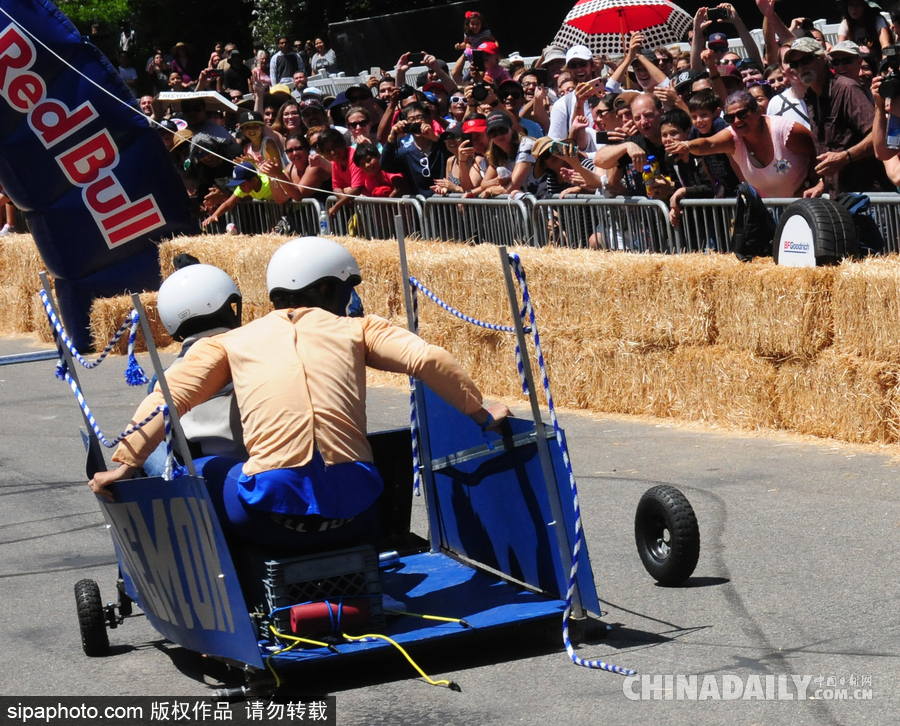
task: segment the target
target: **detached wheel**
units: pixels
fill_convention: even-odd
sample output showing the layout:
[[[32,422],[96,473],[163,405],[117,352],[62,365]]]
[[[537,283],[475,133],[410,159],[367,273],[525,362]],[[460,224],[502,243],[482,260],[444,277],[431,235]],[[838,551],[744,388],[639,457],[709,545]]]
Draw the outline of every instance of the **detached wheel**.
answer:
[[[79,623],[83,650],[88,657],[102,657],[109,654],[109,642],[106,627],[106,620],[100,595],[99,587],[95,581],[88,579],[84,579],[76,583],[74,589]]]
[[[837,264],[845,257],[859,257],[859,243],[853,217],[844,206],[827,199],[803,199],[789,205],[780,216],[773,242],[773,253],[776,264],[797,267],[810,267]]]
[[[677,489],[671,486],[663,485],[649,489],[642,497],[637,508],[635,518],[635,540],[640,557],[649,574],[662,585],[673,586],[680,584],[692,575],[699,558],[700,536],[696,516],[687,498]]]

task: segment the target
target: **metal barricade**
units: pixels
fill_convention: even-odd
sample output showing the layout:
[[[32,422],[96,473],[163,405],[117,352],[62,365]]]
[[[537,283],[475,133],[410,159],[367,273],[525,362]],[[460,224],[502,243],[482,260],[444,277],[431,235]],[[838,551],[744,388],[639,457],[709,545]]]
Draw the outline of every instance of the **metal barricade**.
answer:
[[[316,199],[305,199],[300,202],[292,202],[283,206],[270,201],[242,201],[225,215],[225,224],[233,223],[240,234],[264,234],[279,230],[285,234],[308,235],[315,235],[319,233],[319,217],[322,207]]]
[[[488,199],[465,199],[455,195],[435,196],[424,201],[424,214],[427,238],[447,241],[483,243],[535,245],[534,234],[530,218],[530,208],[534,198],[528,195],[514,199],[503,197]]]
[[[685,199],[681,201],[683,212],[678,234],[683,252],[732,252],[730,245],[734,222],[735,198],[725,199]],[[767,198],[762,201],[777,220],[784,208],[798,200],[798,198]]]
[[[396,237],[394,215],[402,214],[406,235],[425,237],[425,227],[422,203],[419,198],[407,197],[391,198],[369,197],[358,197],[339,209],[329,220],[329,229],[332,234],[353,236],[368,239],[392,239]],[[333,195],[327,198],[327,208],[332,207],[339,199]]]
[[[867,193],[871,203],[870,213],[877,225],[885,241],[885,253],[900,253],[900,194],[888,193]]]
[[[680,250],[668,220],[668,206],[660,200],[633,197],[607,198],[595,196],[575,196],[562,199],[546,199],[535,202],[532,217],[536,245],[641,252],[655,252],[672,253]]]

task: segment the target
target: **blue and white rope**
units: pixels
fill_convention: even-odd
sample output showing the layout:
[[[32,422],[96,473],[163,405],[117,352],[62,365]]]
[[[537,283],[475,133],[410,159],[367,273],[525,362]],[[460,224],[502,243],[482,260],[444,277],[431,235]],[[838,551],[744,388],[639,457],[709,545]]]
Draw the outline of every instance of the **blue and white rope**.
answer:
[[[166,449],[167,458],[163,478],[169,480],[182,474],[180,467],[176,467],[174,457],[173,437],[171,427],[171,421],[167,404],[160,405],[143,420],[127,429],[112,440],[107,439],[95,419],[78,385],[67,370],[64,374],[64,379],[73,392],[82,410],[98,441],[106,448],[112,448],[117,445],[128,436],[142,429],[161,413],[164,417]]]
[[[568,475],[573,497],[573,503],[575,519],[575,542],[572,555],[572,562],[566,599],[566,605],[563,617],[563,637],[566,650],[569,656],[576,665],[596,669],[600,669],[627,676],[635,675],[634,670],[607,663],[601,660],[586,660],[579,657],[572,646],[569,636],[568,627],[569,617],[572,610],[572,600],[576,585],[576,577],[578,569],[578,557],[583,541],[583,530],[576,481],[565,442],[558,421],[550,389],[550,385],[542,352],[533,305],[528,290],[525,272],[518,254],[511,254],[509,259],[522,292],[524,309],[531,327],[543,385],[552,424]]]
[[[471,324],[491,330],[502,332],[512,333],[516,332],[514,327],[494,324],[481,321],[471,317],[459,311],[443,301],[439,298],[416,278],[412,276],[408,279],[414,291],[417,288],[423,292],[426,296],[442,308],[458,318]]]
[[[411,442],[412,446],[414,495],[420,498],[423,479],[421,464],[420,447],[418,432],[417,410],[415,396],[415,381],[411,376],[409,380],[410,392],[410,422]],[[416,285],[410,284],[412,307],[413,333],[418,334],[418,306]]]
[[[43,289],[40,293],[41,300],[52,329],[59,340],[68,348],[74,359],[87,369],[92,369],[100,365],[109,354],[115,345],[130,326],[130,331],[128,349],[128,364],[125,371],[126,382],[132,386],[142,385],[148,383],[148,379],[134,356],[134,348],[137,331],[140,322],[137,310],[132,310],[123,322],[103,351],[94,361],[88,361],[78,352],[55,313],[47,294]],[[64,357],[60,354],[60,360],[57,366],[56,376],[64,381],[67,373],[67,365]]]

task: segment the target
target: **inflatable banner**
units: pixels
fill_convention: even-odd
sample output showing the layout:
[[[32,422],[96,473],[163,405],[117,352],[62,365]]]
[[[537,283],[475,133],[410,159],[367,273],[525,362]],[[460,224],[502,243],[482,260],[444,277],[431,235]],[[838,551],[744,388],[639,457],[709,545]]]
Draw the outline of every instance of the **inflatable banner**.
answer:
[[[63,320],[77,347],[86,351],[90,342],[87,329],[90,302],[97,297],[158,288],[160,274],[155,240],[190,230],[187,194],[157,133],[139,112],[133,96],[101,52],[84,40],[65,16],[48,0],[4,0],[0,6],[0,185],[18,208],[24,212],[45,265],[55,279]]]

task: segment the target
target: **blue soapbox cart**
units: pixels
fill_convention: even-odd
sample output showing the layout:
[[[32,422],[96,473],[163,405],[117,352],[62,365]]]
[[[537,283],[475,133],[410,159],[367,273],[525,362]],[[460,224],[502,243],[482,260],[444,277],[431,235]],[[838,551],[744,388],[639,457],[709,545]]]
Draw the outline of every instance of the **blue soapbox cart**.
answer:
[[[414,471],[410,430],[384,431],[368,436],[386,487],[380,505],[384,551],[380,558],[366,547],[287,559],[244,546],[230,548],[202,480],[195,475],[124,482],[114,486],[114,503],[97,498],[110,529],[120,568],[118,601],[104,605],[97,583],[82,579],[75,589],[83,646],[89,656],[105,655],[109,650],[107,629],[121,626],[136,604],[162,636],[179,645],[242,668],[257,690],[265,671],[281,672],[285,667],[392,648],[386,637],[357,640],[291,631],[288,615],[294,605],[326,600],[330,619],[335,619],[333,604],[346,597],[368,598],[370,622],[354,629],[342,624],[340,630],[358,635],[382,634],[401,646],[443,640],[479,631],[527,623],[556,628],[562,641],[564,611],[571,640],[596,638],[605,634],[587,546],[581,538],[576,575],[570,585],[578,515],[564,451],[564,434],[542,422],[510,260],[504,247],[500,251],[522,361],[519,369],[527,383],[533,419],[511,418],[503,434],[486,433],[417,381],[413,389],[418,461],[428,521],[428,540],[410,532]],[[657,510],[655,524],[646,512],[643,552],[660,568],[682,556],[671,539],[694,534],[664,529],[673,523]],[[402,603],[410,614],[425,614],[439,619],[382,614],[381,592]],[[161,369],[139,298],[133,295],[157,374]],[[409,280],[402,234],[399,239],[403,277]],[[410,289],[405,290],[408,311],[415,310]],[[409,314],[410,329],[417,328],[413,313]],[[616,666],[594,666],[622,672]]]

